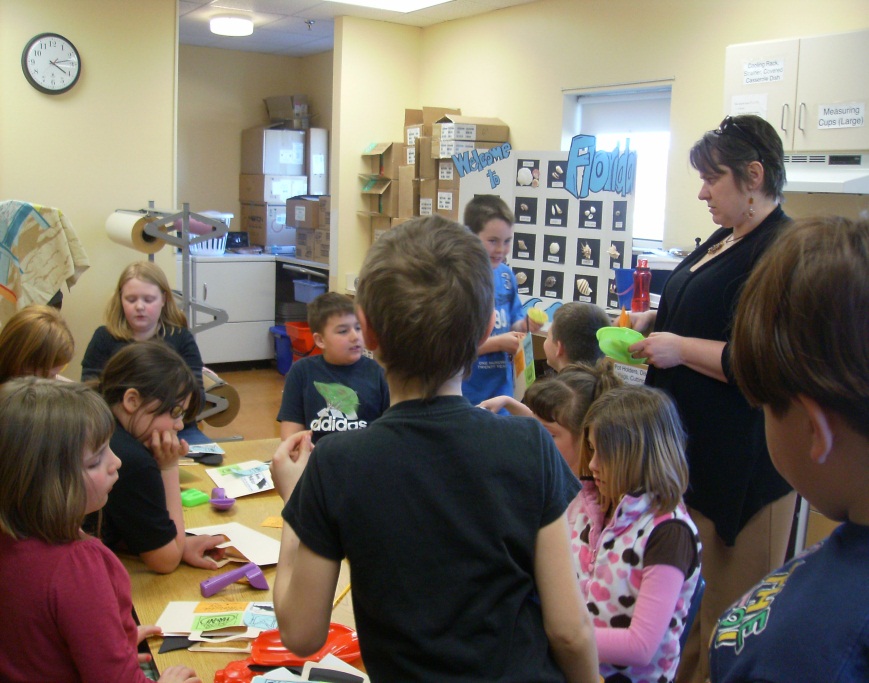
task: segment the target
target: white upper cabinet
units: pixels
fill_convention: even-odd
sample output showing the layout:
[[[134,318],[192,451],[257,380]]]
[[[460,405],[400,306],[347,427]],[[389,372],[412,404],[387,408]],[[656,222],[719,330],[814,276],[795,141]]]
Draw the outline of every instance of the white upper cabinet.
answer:
[[[840,152],[869,150],[869,126],[866,121],[869,84],[869,30],[804,38],[731,45],[726,51],[724,107],[727,114],[758,114],[771,123],[779,133],[783,141],[785,153],[802,152]]]

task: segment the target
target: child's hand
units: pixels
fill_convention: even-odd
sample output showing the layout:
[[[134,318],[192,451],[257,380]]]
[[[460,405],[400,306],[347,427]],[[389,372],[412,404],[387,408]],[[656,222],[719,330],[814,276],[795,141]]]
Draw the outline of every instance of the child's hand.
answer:
[[[158,678],[158,683],[202,683],[201,679],[197,677],[194,670],[184,665],[174,665],[164,670],[163,674]]]
[[[478,404],[478,407],[482,408],[490,412],[497,413],[504,408],[507,402],[510,397],[503,395],[502,396],[498,396],[485,400]]]
[[[155,625],[141,625],[137,627],[138,632],[137,639],[137,644],[139,644],[150,636],[156,635],[160,635],[162,632],[161,628]],[[140,653],[138,655],[138,661],[142,663],[150,662],[152,658],[150,654]]]
[[[186,536],[184,550],[182,554],[182,560],[189,565],[205,569],[217,569],[218,566],[215,560],[223,557],[223,550],[215,547],[227,541],[221,536],[195,535],[197,536]]]
[[[524,339],[525,334],[520,332],[511,331],[504,334],[497,335],[496,338],[502,351],[514,356],[520,349],[522,340]]]
[[[161,470],[171,469],[177,465],[180,458],[186,456],[189,451],[189,444],[183,439],[179,440],[175,431],[171,430],[167,430],[161,433],[155,430],[152,434],[148,446]]]
[[[502,395],[488,399],[477,405],[482,408],[494,413],[498,413],[505,408],[510,415],[519,416],[526,416],[533,417],[533,412],[525,405],[511,397],[506,395]]]
[[[287,439],[281,442],[272,459],[270,470],[275,487],[284,502],[288,500],[298,481],[309,459],[313,446],[311,442],[311,431],[302,431],[294,434]]]

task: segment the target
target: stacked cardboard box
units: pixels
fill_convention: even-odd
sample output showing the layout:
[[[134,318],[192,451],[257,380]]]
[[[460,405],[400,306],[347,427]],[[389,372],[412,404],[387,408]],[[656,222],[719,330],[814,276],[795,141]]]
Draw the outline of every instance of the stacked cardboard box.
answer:
[[[315,196],[303,196],[287,200],[286,207],[287,223],[295,229],[296,241],[296,257],[320,263],[329,263],[330,241],[330,230],[328,226],[324,228],[320,215],[321,197]]]
[[[435,212],[454,221],[461,221],[462,217],[459,213],[459,175],[452,156],[475,150],[485,150],[500,146],[507,142],[509,135],[509,127],[498,118],[469,117],[458,114],[446,114],[432,125],[431,157],[435,160],[437,184],[434,206]]]
[[[286,129],[280,126],[259,126],[242,131],[241,160],[241,174],[239,180],[239,199],[241,203],[241,227],[248,233],[250,243],[266,247],[295,245],[295,229],[286,221],[286,200],[291,197],[306,194],[308,190],[305,168],[305,132]]]
[[[461,116],[461,110],[439,107],[405,110],[405,136],[403,142],[373,144],[363,155],[367,160],[367,173],[361,175],[363,182],[363,193],[367,198],[366,210],[360,213],[370,218],[373,241],[389,229],[413,216],[439,214],[459,222],[459,175],[452,158],[456,154],[499,147],[508,141],[509,127],[499,119]]]

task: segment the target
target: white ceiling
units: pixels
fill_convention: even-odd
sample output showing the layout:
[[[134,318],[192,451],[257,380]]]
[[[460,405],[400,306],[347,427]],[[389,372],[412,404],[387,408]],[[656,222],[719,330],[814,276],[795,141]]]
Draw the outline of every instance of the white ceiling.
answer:
[[[536,0],[455,0],[423,10],[405,14],[318,0],[179,0],[179,39],[181,44],[235,50],[276,54],[299,57],[333,50],[334,39],[334,18],[340,16],[350,16],[420,27],[424,27],[456,19],[482,14],[502,8],[534,2]],[[210,34],[209,19],[214,15],[227,13],[250,14],[254,22],[254,34],[246,37],[225,37]]]

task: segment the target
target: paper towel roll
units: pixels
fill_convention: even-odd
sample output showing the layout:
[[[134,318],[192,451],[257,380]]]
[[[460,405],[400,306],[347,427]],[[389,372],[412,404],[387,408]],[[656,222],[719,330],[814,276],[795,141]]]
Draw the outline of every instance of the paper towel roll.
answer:
[[[114,242],[147,254],[154,254],[162,249],[166,242],[158,238],[147,235],[144,231],[146,226],[149,222],[141,212],[116,211],[108,217],[106,224],[106,231],[109,238]]]

